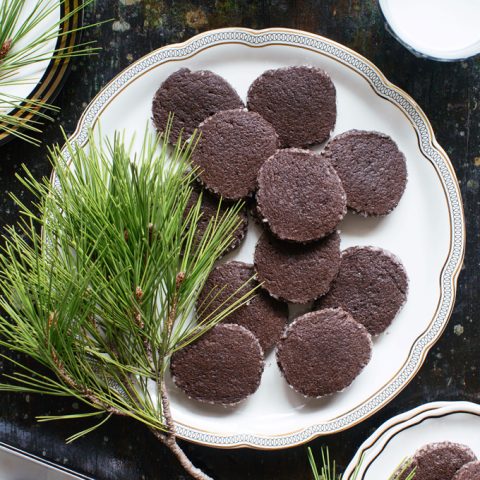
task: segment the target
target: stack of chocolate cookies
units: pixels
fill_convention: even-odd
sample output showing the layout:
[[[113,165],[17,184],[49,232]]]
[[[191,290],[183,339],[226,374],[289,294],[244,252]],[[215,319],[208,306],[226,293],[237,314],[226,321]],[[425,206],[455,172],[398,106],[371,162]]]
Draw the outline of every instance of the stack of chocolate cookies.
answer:
[[[400,260],[391,253],[377,247],[359,246],[341,251],[339,225],[349,209],[362,215],[384,216],[395,208],[405,190],[407,175],[405,157],[391,138],[380,132],[350,130],[330,139],[337,117],[336,90],[332,80],[324,71],[312,66],[294,66],[265,72],[252,83],[248,92],[246,107],[234,89],[222,78],[212,72],[181,69],[170,76],[159,88],[153,102],[153,121],[159,133],[165,130],[170,111],[174,114],[171,142],[175,142],[199,129],[200,136],[191,161],[198,169],[199,186],[192,195],[192,204],[196,201],[200,187],[204,190],[202,209],[204,213],[198,234],[200,238],[219,201],[245,201],[253,218],[263,226],[264,231],[256,246],[253,264],[232,261],[219,265],[211,274],[199,296],[196,310],[200,319],[209,318],[254,287],[259,288],[248,302],[235,310],[219,325],[195,342],[172,357],[171,369],[175,383],[191,397],[201,401],[229,405],[237,403],[255,391],[260,383],[264,354],[275,346],[278,366],[291,387],[307,397],[318,397],[341,391],[350,385],[370,360],[372,352],[372,336],[382,333],[391,323],[406,299],[408,279]],[[288,304],[308,304],[312,311],[288,322]],[[229,248],[237,247],[245,235],[247,215],[243,212],[243,218]],[[326,142],[320,154],[308,148]]]

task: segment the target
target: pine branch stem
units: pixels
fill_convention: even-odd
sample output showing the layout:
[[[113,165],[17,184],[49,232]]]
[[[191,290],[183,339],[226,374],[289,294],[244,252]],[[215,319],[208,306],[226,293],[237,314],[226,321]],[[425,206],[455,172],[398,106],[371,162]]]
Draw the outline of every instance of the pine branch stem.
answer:
[[[57,355],[53,349],[52,351],[52,358],[57,368],[57,372],[60,378],[71,388],[78,392],[82,395],[88,400],[96,407],[109,413],[115,414],[121,416],[126,416],[128,415],[115,407],[106,404],[96,397],[94,393],[89,389],[78,384],[66,371],[62,364],[59,360]]]
[[[174,423],[172,418],[168,396],[165,383],[162,379],[159,386],[161,393],[162,406],[164,419],[167,426],[168,432],[165,434],[153,428],[150,429],[154,436],[170,449],[186,472],[195,480],[214,480],[193,464],[186,454],[178,444],[176,438]]]
[[[68,386],[82,395],[96,407],[109,413],[110,413],[122,416],[127,416],[127,414],[112,406],[106,404],[96,397],[94,393],[88,388],[77,383],[66,371],[63,364],[60,360],[56,351],[53,347],[48,345],[48,333],[52,327],[57,325],[58,320],[57,311],[51,311],[47,320],[47,328],[46,345],[50,350],[51,357],[56,367],[56,371],[58,375]],[[91,316],[90,322],[93,318]]]
[[[197,467],[195,467],[180,446],[176,442],[174,438],[173,440],[169,437],[164,435],[160,432],[154,429],[150,429],[157,439],[158,439],[167,446],[177,459],[186,472],[195,480],[213,480],[212,477],[208,476]]]
[[[144,341],[144,346],[147,357],[150,366],[154,364],[153,351],[151,345],[151,344],[146,338]]]
[[[160,396],[162,408],[163,419],[167,428],[167,432],[163,433],[155,429],[150,428],[155,437],[170,449],[186,472],[195,480],[213,480],[210,476],[206,475],[203,471],[194,465],[178,444],[176,435],[175,426],[171,412],[167,389],[163,373],[158,382],[158,388],[160,392]],[[176,277],[176,290],[167,321],[167,338],[169,338],[177,315],[178,295],[179,290],[185,278],[184,272],[179,272]]]
[[[169,340],[172,331],[174,322],[176,318],[177,312],[178,296],[178,292],[176,292],[173,301],[172,307],[170,310],[167,321],[167,337]]]
[[[168,431],[168,435],[175,437],[175,427],[171,413],[170,405],[167,392],[166,385],[164,380],[162,380],[159,385],[162,404],[162,409],[165,422]]]

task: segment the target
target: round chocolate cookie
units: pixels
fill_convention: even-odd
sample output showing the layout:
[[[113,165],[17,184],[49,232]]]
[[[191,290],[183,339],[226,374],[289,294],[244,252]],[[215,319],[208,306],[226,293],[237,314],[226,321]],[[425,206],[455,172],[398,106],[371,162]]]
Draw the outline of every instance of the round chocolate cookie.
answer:
[[[335,137],[326,145],[323,155],[328,159],[336,170],[341,180],[347,196],[347,206],[360,213],[366,215],[385,215],[392,211],[398,204],[406,187],[407,173],[405,157],[396,144],[390,137],[382,133],[368,131],[350,130]]]
[[[337,277],[334,281],[330,290],[317,304],[322,308],[329,307],[333,308],[340,307],[350,312],[357,321],[363,324],[372,335],[380,334],[390,325],[406,299],[408,287],[408,278],[402,263],[390,252],[374,247],[351,247],[342,252],[340,269]]]
[[[417,450],[412,458],[412,462],[403,472],[395,477],[396,480],[405,480],[411,471],[415,470],[414,480],[452,480],[457,471],[464,465],[477,459],[470,448],[465,445],[451,442],[440,442],[438,443],[431,443],[424,446]]]
[[[264,366],[263,352],[257,338],[247,329],[237,324],[219,324],[203,335],[198,340],[178,351],[172,356],[170,368],[174,382],[181,389],[191,398],[203,402],[215,404],[230,405],[236,404],[255,392],[259,386]]]
[[[277,150],[278,138],[273,127],[257,113],[237,109],[217,113],[204,121],[199,128],[201,136],[192,156],[192,163],[199,168],[199,179],[209,190],[230,200],[237,200],[251,195],[255,191],[258,172],[263,163]]]
[[[197,303],[197,311],[200,318],[206,318],[220,312],[237,300],[241,298],[258,284],[252,278],[254,274],[253,265],[235,261],[231,261],[218,266],[210,274],[199,296]],[[265,292],[257,289],[247,303],[236,309],[225,318],[222,322],[239,324],[248,329],[257,337],[264,351],[269,350],[280,338],[288,319],[288,307],[285,303],[275,300]]]
[[[328,291],[333,280],[337,274],[340,264],[340,235],[336,232],[321,240],[306,245],[283,242],[266,233],[261,236],[256,246],[254,257],[254,263],[258,281],[274,297],[291,303],[304,304],[314,300],[323,295]]]
[[[201,215],[197,223],[195,238],[197,246],[203,237],[211,220],[216,217],[220,219],[230,205],[228,202],[222,201],[219,209],[219,199],[206,191],[203,191],[202,195],[201,210]],[[244,206],[239,213],[239,224],[233,235],[232,241],[223,254],[230,252],[239,246],[247,233],[248,221],[247,209]],[[198,186],[194,186],[191,195],[187,204],[186,216],[190,210],[198,201],[201,190]]]
[[[466,464],[457,471],[452,480],[480,480],[480,461],[473,461]]]
[[[261,168],[258,177],[258,190],[256,196],[258,214],[268,226],[274,235],[283,240],[298,242],[308,242],[317,240],[334,231],[346,213],[346,196],[340,180],[333,167],[320,155],[310,151],[297,149],[284,149],[279,151],[265,162]]]
[[[175,143],[183,129],[183,140],[187,139],[199,125],[203,121],[208,117],[222,110],[241,108],[245,105],[236,92],[226,80],[211,71],[191,71],[187,68],[181,68],[169,76],[162,84],[154,96],[152,107],[153,122],[158,132],[163,132],[167,125],[169,113],[173,113],[174,117],[169,139],[171,143]]]
[[[275,69],[266,71],[253,82],[248,91],[247,107],[251,110],[257,112],[273,125],[280,139],[281,147],[305,147],[311,144],[321,143],[328,139],[335,125],[336,119],[336,92],[335,87],[329,76],[321,69],[310,66],[295,66],[285,68]]]
[[[277,362],[287,382],[298,392],[309,397],[319,397],[341,391],[348,387],[370,361],[372,349],[371,336],[363,326],[352,318],[350,314],[340,309],[326,309],[305,314],[299,317],[291,324],[287,328],[277,347]]]

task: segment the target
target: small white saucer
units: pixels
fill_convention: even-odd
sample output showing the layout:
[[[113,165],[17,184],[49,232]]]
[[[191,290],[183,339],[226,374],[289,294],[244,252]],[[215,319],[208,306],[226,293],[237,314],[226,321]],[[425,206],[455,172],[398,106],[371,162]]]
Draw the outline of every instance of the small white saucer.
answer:
[[[355,480],[374,480],[390,478],[396,467],[406,458],[414,454],[416,450],[427,443],[448,441],[465,444],[471,448],[476,455],[480,457],[480,437],[478,433],[480,429],[480,405],[474,403],[461,401],[437,402],[424,404],[390,419],[377,429],[360,447],[351,462],[346,469],[343,478],[345,480],[353,480],[355,470],[359,469]]]
[[[439,60],[450,61],[464,59],[480,53],[480,2],[475,0],[379,0],[379,4],[391,33],[405,46],[417,55]]]

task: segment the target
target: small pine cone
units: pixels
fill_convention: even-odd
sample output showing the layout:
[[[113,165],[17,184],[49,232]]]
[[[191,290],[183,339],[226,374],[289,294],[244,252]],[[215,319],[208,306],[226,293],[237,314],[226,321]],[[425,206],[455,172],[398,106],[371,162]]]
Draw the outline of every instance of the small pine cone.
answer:
[[[185,272],[178,272],[176,276],[176,286],[177,290],[179,289],[185,278]]]
[[[12,40],[10,39],[4,42],[0,49],[0,62],[4,59],[10,50],[12,44]]]

